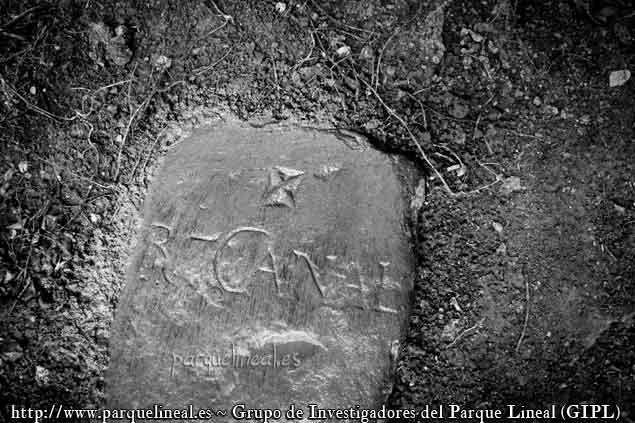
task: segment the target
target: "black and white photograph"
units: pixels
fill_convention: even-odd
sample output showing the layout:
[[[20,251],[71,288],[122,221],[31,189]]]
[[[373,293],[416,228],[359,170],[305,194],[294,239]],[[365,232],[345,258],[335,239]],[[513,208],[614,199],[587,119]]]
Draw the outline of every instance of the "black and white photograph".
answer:
[[[236,422],[635,423],[635,75],[635,0],[0,0],[0,422],[28,423],[99,422]]]

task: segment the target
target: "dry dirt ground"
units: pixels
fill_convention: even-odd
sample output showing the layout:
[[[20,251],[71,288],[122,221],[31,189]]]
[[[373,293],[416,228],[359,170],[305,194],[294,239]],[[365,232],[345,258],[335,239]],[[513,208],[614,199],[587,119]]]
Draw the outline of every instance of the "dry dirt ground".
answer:
[[[419,271],[407,335],[402,345],[389,405],[400,408],[453,403],[485,409],[511,403],[532,407],[574,402],[619,404],[624,422],[635,421],[635,327],[634,323],[635,195],[634,168],[635,80],[608,85],[612,71],[635,70],[633,2],[457,0],[419,2],[414,0],[370,1],[118,1],[69,0],[59,1],[0,1],[0,404],[0,419],[8,420],[7,406],[48,407],[54,403],[88,407],[99,405],[103,398],[103,370],[107,366],[109,330],[146,191],[156,164],[167,150],[193,127],[226,115],[262,122],[292,120],[322,127],[345,128],[364,134],[381,150],[403,154],[428,175],[414,230]]]

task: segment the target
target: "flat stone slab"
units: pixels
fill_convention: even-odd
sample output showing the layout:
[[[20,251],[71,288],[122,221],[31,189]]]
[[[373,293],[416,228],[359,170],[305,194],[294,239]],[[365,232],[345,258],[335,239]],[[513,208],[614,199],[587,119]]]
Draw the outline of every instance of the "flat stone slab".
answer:
[[[153,183],[146,203],[143,234],[118,306],[111,339],[111,361],[106,381],[108,407],[129,408],[154,406],[231,409],[236,402],[251,408],[287,409],[291,403],[306,410],[310,402],[328,408],[380,407],[389,386],[392,361],[405,325],[415,268],[405,226],[404,185],[394,158],[328,131],[277,127],[255,128],[245,124],[223,124],[196,132],[169,154]]]

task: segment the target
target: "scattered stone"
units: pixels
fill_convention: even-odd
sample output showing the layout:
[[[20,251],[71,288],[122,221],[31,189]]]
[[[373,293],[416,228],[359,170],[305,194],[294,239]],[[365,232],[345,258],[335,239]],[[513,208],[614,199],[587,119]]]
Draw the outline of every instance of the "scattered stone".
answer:
[[[524,189],[521,185],[521,181],[519,177],[515,176],[513,176],[503,179],[501,186],[501,192],[506,195],[508,195],[514,192],[520,191]]]
[[[4,361],[12,363],[17,361],[22,358],[24,354],[22,349],[18,343],[14,341],[10,341],[0,346],[0,357]]]
[[[457,177],[461,177],[465,175],[467,172],[467,168],[465,165],[461,164],[457,164],[450,166],[445,170],[448,172],[456,172]]]
[[[50,377],[49,379],[50,374],[49,370],[42,366],[37,365],[35,371],[35,379],[37,384],[41,386],[46,385],[49,383]]]
[[[453,319],[443,327],[441,335],[441,339],[445,341],[454,341],[460,332],[460,319]]]
[[[521,269],[514,268],[507,272],[506,277],[506,281],[512,286],[518,289],[524,289],[525,287],[524,276]]]
[[[456,144],[464,145],[467,139],[467,135],[464,130],[460,127],[457,126],[454,131],[452,131],[454,134],[452,141],[456,143]]]
[[[442,352],[444,357],[445,357],[449,364],[455,367],[460,368],[465,367],[468,361],[465,353],[457,349]]]
[[[495,32],[495,30],[494,26],[490,23],[482,22],[478,22],[480,23],[477,23],[473,26],[475,31],[479,33],[491,33]]]
[[[494,41],[493,40],[489,40],[487,44],[488,48],[489,51],[493,54],[498,54],[500,50],[496,45]]]
[[[61,190],[61,198],[64,203],[68,205],[72,205],[73,206],[81,204],[84,201],[76,190],[67,186],[63,186]]]
[[[450,114],[454,117],[458,119],[463,119],[467,116],[469,112],[469,108],[466,106],[460,103],[456,102],[455,104],[454,102],[452,109],[450,110]]]
[[[477,43],[481,43],[484,39],[482,35],[475,32],[467,28],[463,28],[460,32],[461,37],[465,37],[469,35],[473,41]]]
[[[609,76],[609,85],[611,88],[621,86],[625,84],[631,77],[631,72],[625,69],[611,72]]]
[[[374,56],[374,54],[372,49],[370,46],[366,46],[361,50],[360,54],[360,58],[366,60],[372,59]]]
[[[343,45],[336,50],[336,54],[340,57],[344,57],[350,55],[351,51],[351,48],[347,45]]]
[[[344,77],[344,82],[352,91],[357,92],[358,92],[360,88],[360,84],[358,80],[347,76]]]
[[[155,68],[156,68],[160,70],[165,70],[171,67],[172,62],[171,59],[163,55],[152,55],[152,62]]]
[[[126,37],[127,31],[124,25],[117,26],[115,30],[115,35],[113,36],[110,29],[102,22],[89,23],[89,57],[100,66],[104,66],[103,57],[111,63],[117,66],[124,66],[131,60],[133,53],[128,47]]]
[[[275,5],[275,10],[279,13],[284,13],[286,10],[286,3],[282,2],[277,2]]]
[[[500,235],[502,235],[503,229],[503,228],[502,224],[499,223],[494,221],[493,223],[492,221],[492,226],[495,231]]]
[[[559,110],[557,107],[550,105],[546,105],[545,108],[546,113],[556,116],[559,114]]]
[[[462,312],[463,311],[457,301],[456,297],[452,297],[450,301],[450,305],[458,312]]]

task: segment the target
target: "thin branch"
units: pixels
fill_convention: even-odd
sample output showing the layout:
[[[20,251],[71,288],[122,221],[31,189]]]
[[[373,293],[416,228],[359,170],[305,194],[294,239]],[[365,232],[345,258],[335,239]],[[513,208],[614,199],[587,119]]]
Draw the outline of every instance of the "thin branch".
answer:
[[[385,102],[377,92],[367,81],[360,79],[360,81],[364,83],[368,89],[377,99],[390,115],[399,121],[399,122],[407,132],[409,136],[415,145],[419,153],[428,166],[430,167],[435,175],[442,183],[445,189],[450,196],[457,197],[463,195],[470,195],[488,188],[502,181],[501,177],[497,177],[495,181],[470,191],[453,191],[445,179],[432,162],[429,157],[425,152],[417,139],[410,129],[409,126],[401,116],[400,116],[389,106]]]
[[[453,191],[448,184],[445,179],[436,168],[423,149],[421,145],[410,129],[407,123],[389,106],[388,106],[377,92],[369,83],[362,79],[362,81],[373,94],[386,110],[391,115],[396,119],[397,119],[407,132],[412,140],[423,159],[441,181],[448,193],[452,196],[458,196],[459,194]]]
[[[232,48],[227,48],[227,49],[224,55],[213,63],[212,64],[197,68],[192,72],[196,75],[199,75],[208,71],[212,69],[218,64],[226,58],[232,52]]]
[[[119,148],[116,161],[116,167],[114,176],[114,180],[117,181],[120,173],[122,153],[128,137],[133,122],[140,111],[145,108],[152,98],[156,92],[156,87],[150,94],[136,109],[130,116],[129,120],[122,137]]]
[[[64,117],[53,114],[31,103],[24,97],[13,87],[0,75],[0,80],[8,89],[11,92],[19,99],[30,109],[50,119],[57,121],[61,120],[64,121],[73,121],[79,117],[80,117],[76,112],[75,116],[69,117]]]
[[[518,340],[516,347],[516,352],[518,353],[520,349],[523,340],[525,336],[528,324],[529,316],[529,308],[530,298],[529,283],[525,277],[526,299],[525,312],[525,316],[522,331]]]
[[[451,343],[446,346],[446,350],[452,347],[461,339],[466,335],[471,332],[475,330],[482,325],[485,319],[485,318],[480,319],[476,324],[471,327],[466,329],[459,334]]]
[[[78,178],[86,181],[93,185],[94,185],[103,189],[112,190],[117,192],[121,191],[117,187],[112,185],[107,185],[101,184],[92,179],[79,174],[73,171],[66,167],[60,165],[54,162],[44,158],[35,153],[26,151],[16,146],[14,146],[15,149],[27,155],[31,155],[42,162],[47,164],[55,168],[60,168],[74,176]]]

